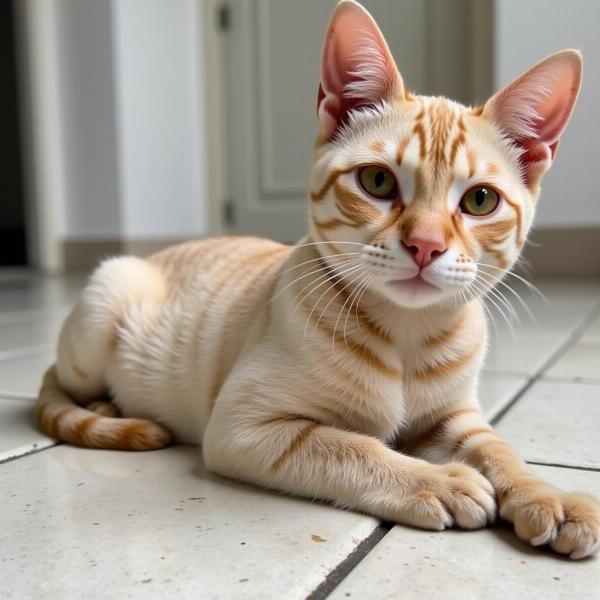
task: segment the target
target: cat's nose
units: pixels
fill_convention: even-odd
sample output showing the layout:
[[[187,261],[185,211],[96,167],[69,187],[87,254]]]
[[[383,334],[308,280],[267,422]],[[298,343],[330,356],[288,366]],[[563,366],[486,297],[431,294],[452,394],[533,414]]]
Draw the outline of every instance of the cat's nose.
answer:
[[[406,241],[402,241],[402,243],[411,255],[415,263],[422,269],[426,267],[447,250],[447,246],[441,239],[433,238],[427,238],[411,237]]]

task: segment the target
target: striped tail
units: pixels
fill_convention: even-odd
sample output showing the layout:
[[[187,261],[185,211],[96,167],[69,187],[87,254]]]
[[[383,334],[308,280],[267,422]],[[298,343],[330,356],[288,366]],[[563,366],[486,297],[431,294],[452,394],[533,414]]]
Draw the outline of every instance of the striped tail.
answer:
[[[56,366],[51,366],[45,374],[39,394],[37,405],[37,419],[43,431],[48,435],[59,439],[73,445],[92,448],[127,450],[151,450],[161,448],[171,443],[172,435],[166,428],[149,420],[103,416],[102,413],[106,414],[106,408],[97,407],[97,412],[79,406],[60,386],[56,372]]]

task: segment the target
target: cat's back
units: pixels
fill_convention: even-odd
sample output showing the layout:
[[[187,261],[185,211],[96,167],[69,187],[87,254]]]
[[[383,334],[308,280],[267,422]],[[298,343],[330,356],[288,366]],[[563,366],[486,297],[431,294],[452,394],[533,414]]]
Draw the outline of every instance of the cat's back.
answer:
[[[190,293],[207,296],[244,293],[252,291],[260,282],[262,274],[271,273],[284,262],[292,251],[292,247],[263,238],[244,236],[225,236],[191,241],[170,247],[148,257],[148,261],[158,267],[166,280],[171,298],[181,299],[182,295]]]

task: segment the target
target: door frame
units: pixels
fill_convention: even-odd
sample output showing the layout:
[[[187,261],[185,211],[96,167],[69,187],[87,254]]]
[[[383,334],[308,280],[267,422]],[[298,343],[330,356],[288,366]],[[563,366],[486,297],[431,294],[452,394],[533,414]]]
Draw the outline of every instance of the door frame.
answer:
[[[58,48],[59,33],[56,24],[57,0],[20,0],[15,3],[15,28],[17,40],[17,63],[23,153],[22,157],[26,214],[26,230],[28,265],[39,269],[45,273],[58,273],[64,269],[61,235],[65,189],[65,177],[63,143],[63,124],[60,69],[60,59]]]

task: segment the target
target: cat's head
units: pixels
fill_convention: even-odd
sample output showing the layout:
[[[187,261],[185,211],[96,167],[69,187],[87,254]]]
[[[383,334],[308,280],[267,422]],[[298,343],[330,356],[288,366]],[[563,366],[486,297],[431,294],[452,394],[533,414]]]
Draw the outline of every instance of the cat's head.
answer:
[[[573,109],[580,85],[582,64],[581,54],[570,49],[550,55],[476,109],[442,98],[416,96],[408,92],[380,30],[365,9],[354,1],[339,2],[326,33],[317,108],[320,131],[311,181],[310,232],[318,247],[331,267],[346,280],[365,284],[399,305],[418,308],[484,293],[512,266],[521,251],[534,214],[541,176],[551,167],[561,135]]]

